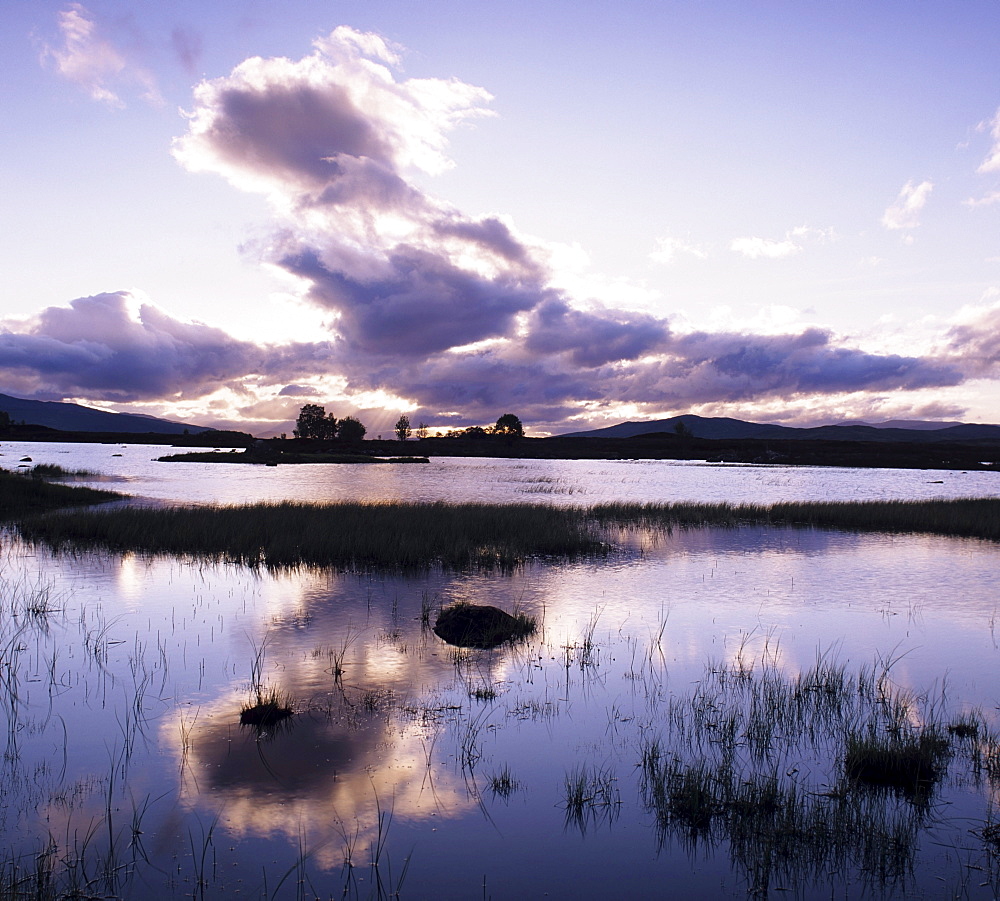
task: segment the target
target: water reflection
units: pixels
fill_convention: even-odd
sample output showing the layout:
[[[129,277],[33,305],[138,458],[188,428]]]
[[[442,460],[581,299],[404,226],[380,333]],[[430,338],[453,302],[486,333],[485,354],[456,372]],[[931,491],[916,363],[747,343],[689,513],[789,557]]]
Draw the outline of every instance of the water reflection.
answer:
[[[0,579],[0,684],[10,746],[5,762],[4,839],[34,854],[53,832],[61,855],[91,829],[95,853],[125,855],[139,821],[145,849],[160,870],[187,874],[174,887],[178,896],[195,893],[204,875],[196,848],[215,822],[220,872],[289,872],[305,845],[320,894],[342,894],[338,875],[346,857],[364,863],[379,853],[407,866],[412,896],[467,897],[481,895],[484,874],[493,897],[654,894],[668,873],[679,894],[708,897],[787,888],[800,894],[906,893],[914,882],[866,883],[884,832],[853,826],[843,854],[812,870],[794,855],[812,853],[800,829],[836,815],[834,796],[799,809],[801,827],[770,871],[761,869],[761,837],[775,834],[732,820],[757,739],[745,724],[733,738],[727,785],[695,848],[677,807],[658,807],[653,784],[643,784],[643,751],[656,736],[685,766],[677,780],[721,751],[726,697],[708,691],[727,672],[727,691],[749,710],[753,678],[783,693],[820,660],[851,675],[882,664],[888,687],[920,696],[899,726],[916,729],[981,707],[984,730],[995,726],[994,547],[977,541],[750,528],[634,535],[634,552],[606,561],[560,565],[532,564],[510,575],[438,572],[404,578],[304,570],[270,574],[234,567],[106,555],[55,556],[12,543]],[[954,753],[931,823],[874,800],[858,801],[865,823],[919,832],[914,852],[902,860],[917,882],[960,870],[987,854],[969,824],[985,824],[996,790],[984,761],[975,780],[968,743]],[[455,649],[430,631],[437,609],[458,599],[534,615],[539,632],[521,645],[488,651]],[[828,734],[811,745],[805,729],[800,742],[775,752],[767,768],[801,799],[839,790],[839,770]],[[285,729],[241,729],[239,711],[250,695],[255,649],[264,647],[262,682],[289,695],[297,712]],[[34,622],[21,614],[43,588],[59,604]],[[568,793],[574,774],[585,777],[577,808]],[[150,875],[161,897],[174,891]]]

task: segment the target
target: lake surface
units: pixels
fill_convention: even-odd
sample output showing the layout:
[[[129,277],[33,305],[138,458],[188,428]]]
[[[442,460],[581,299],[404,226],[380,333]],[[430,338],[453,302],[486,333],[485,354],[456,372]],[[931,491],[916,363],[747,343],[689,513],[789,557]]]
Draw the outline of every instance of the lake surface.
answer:
[[[998,726],[997,546],[985,542],[924,536],[891,536],[755,528],[624,535],[630,551],[602,561],[528,565],[511,575],[433,571],[417,576],[317,571],[270,573],[240,567],[112,554],[56,555],[6,534],[0,571],[0,702],[7,727],[0,820],[8,877],[49,869],[63,887],[108,897],[593,898],[632,897],[995,897],[1000,875],[989,828],[998,788],[984,731]],[[152,499],[191,502],[365,499],[527,501],[586,504],[609,501],[858,499],[996,495],[998,474],[816,469],[619,461],[444,460],[426,465],[257,467],[151,463],[161,447],[5,443],[0,464],[14,469],[22,457],[100,472],[113,481],[92,482]],[[980,718],[979,737],[955,739],[944,773],[924,794],[846,789],[836,730],[864,728],[905,695],[906,728]],[[461,599],[534,615],[539,632],[523,644],[486,651],[453,648],[429,630],[440,607]],[[755,800],[753,815],[729,802],[696,816],[681,801],[683,780],[697,773],[739,789],[772,778],[780,801]],[[279,727],[257,730],[239,723],[259,666],[259,680],[292,698],[296,714]],[[818,663],[825,680],[804,690],[798,678]],[[805,718],[785,719],[793,694]]]
[[[195,503],[237,503],[282,500],[315,501],[362,500],[537,502],[566,505],[585,505],[617,501],[656,502],[684,501],[770,503],[801,500],[919,499],[1000,495],[1000,472],[974,472],[723,464],[684,461],[524,460],[469,458],[433,458],[429,464],[388,465],[289,465],[274,467],[195,463],[157,463],[155,457],[192,450],[159,446],[8,442],[0,445],[0,467],[16,470],[24,456],[36,463],[49,463],[101,473],[119,483],[103,485],[144,498]]]

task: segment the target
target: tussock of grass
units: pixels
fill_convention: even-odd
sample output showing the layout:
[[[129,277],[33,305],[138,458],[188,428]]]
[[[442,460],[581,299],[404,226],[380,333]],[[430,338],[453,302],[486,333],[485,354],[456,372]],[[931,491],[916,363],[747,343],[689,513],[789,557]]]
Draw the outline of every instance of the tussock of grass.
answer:
[[[891,789],[914,796],[927,791],[940,777],[946,767],[950,751],[948,740],[933,728],[918,732],[877,732],[873,730],[848,735],[845,744],[844,770],[847,776],[858,783],[874,787]]]
[[[255,693],[254,697],[241,708],[240,719],[241,725],[251,725],[259,727],[271,726],[288,719],[294,712],[289,698],[278,689],[273,687],[264,689]]]

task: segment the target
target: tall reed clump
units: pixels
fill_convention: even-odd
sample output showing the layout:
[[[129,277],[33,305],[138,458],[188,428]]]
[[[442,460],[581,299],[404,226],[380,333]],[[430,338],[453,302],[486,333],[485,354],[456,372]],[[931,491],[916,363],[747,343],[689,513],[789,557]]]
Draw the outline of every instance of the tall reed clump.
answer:
[[[440,564],[449,567],[473,566],[504,569],[514,567],[530,556],[571,556],[603,552],[607,547],[594,536],[586,520],[576,512],[543,505],[344,503],[316,505],[287,502],[218,507],[126,508],[110,512],[78,511],[21,522],[20,529],[27,538],[51,544],[198,556],[269,567],[323,565],[357,568],[415,569]]]

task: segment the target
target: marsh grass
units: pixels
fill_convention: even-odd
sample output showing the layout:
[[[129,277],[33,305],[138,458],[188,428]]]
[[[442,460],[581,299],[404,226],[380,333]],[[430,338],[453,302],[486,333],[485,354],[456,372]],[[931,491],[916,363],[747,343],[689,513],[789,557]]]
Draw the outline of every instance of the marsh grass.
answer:
[[[488,787],[493,796],[506,801],[521,787],[519,781],[514,777],[510,768],[508,765],[504,765],[499,771],[490,776]]]
[[[950,753],[949,740],[933,726],[918,732],[878,732],[870,728],[861,733],[848,734],[845,742],[844,769],[847,776],[856,782],[870,787],[891,789],[913,797],[926,796],[945,771]]]
[[[250,725],[258,727],[270,727],[287,720],[294,714],[291,696],[275,687],[264,687],[256,692],[256,694],[241,707],[240,718],[241,725]]]
[[[566,827],[574,826],[584,835],[591,824],[611,824],[617,819],[622,805],[617,777],[610,768],[579,764],[565,775],[563,805]]]
[[[572,559],[609,553],[614,530],[650,529],[665,532],[675,527],[731,527],[758,525],[904,533],[919,532],[1000,540],[1000,498],[946,500],[803,503],[785,503],[768,506],[717,504],[611,504],[588,507],[555,507],[541,504],[343,503],[316,505],[286,502],[215,507],[119,508],[112,511],[66,511],[41,517],[29,516],[35,511],[116,499],[116,494],[56,485],[7,473],[0,497],[0,516],[16,520],[25,537],[59,547],[90,547],[155,554],[169,554],[279,568],[309,565],[362,569],[422,569],[432,566],[510,570],[530,558]]]
[[[363,568],[412,569],[433,566],[512,569],[531,556],[569,557],[603,552],[607,549],[577,512],[539,505],[348,503],[321,505],[278,503],[239,506],[159,509],[128,507],[106,516],[86,511],[32,519],[19,524],[24,535],[56,546],[89,547],[191,556],[268,567],[310,565]]]
[[[923,532],[937,534],[1000,540],[1000,499],[987,497],[943,500],[902,500],[847,502],[791,502],[768,505],[739,504],[638,504],[620,503],[592,506],[587,512],[599,523],[610,526],[637,526],[651,528],[758,525],[827,528],[851,531],[873,531],[893,533]]]
[[[80,469],[70,470],[56,464],[36,464],[27,472],[31,477],[37,479],[62,480],[81,479],[98,477],[100,475],[92,470]]]
[[[33,478],[27,475],[0,469],[0,520],[10,521],[41,512],[69,507],[99,504],[123,499],[123,495],[113,492],[82,487],[51,484],[42,478]]]
[[[777,885],[821,882],[829,872],[851,869],[882,888],[904,884],[912,872],[921,834],[932,813],[935,793],[958,757],[974,781],[983,770],[995,784],[1000,777],[1000,743],[975,711],[947,720],[943,700],[911,694],[893,685],[890,675],[897,658],[880,658],[874,666],[851,672],[831,654],[818,653],[814,666],[797,674],[785,673],[772,653],[751,660],[740,649],[731,661],[710,663],[697,686],[688,695],[669,698],[661,732],[647,732],[639,745],[640,798],[653,819],[660,847],[676,839],[692,853],[727,847],[753,894],[762,896]]]
[[[279,724],[285,724],[294,712],[291,695],[265,682],[264,671],[269,636],[266,632],[259,643],[251,639],[251,644],[254,652],[251,662],[250,687],[250,698],[241,706],[240,717],[240,724],[253,726],[259,729],[271,728]]]

